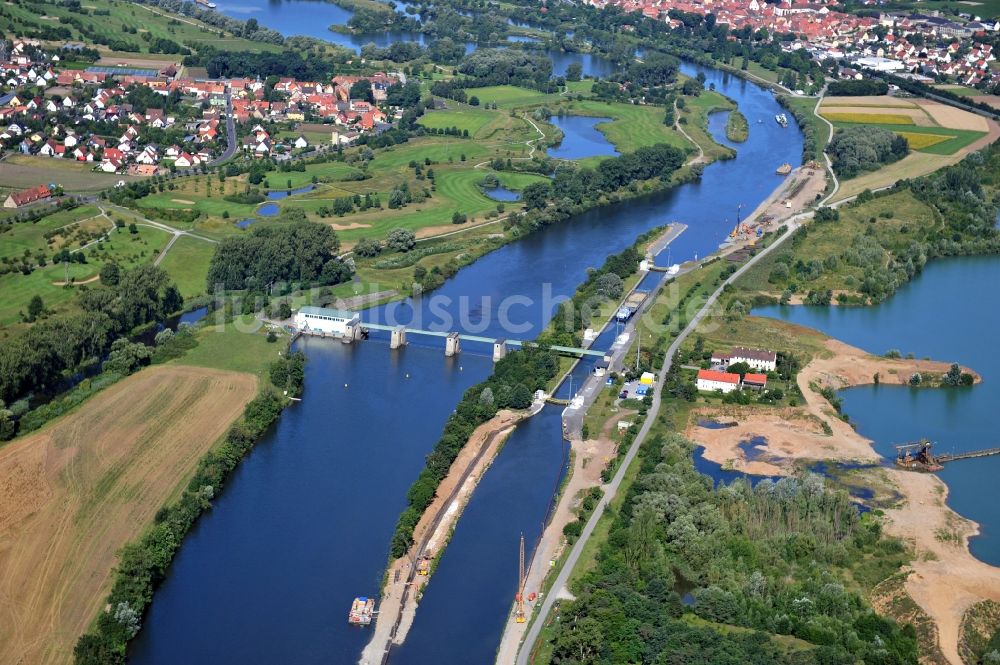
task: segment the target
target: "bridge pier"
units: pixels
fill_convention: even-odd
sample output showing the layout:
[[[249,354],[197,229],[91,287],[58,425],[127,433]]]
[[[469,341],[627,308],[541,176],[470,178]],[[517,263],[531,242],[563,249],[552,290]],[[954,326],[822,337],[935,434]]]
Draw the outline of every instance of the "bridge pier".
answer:
[[[404,326],[399,326],[391,331],[390,346],[391,349],[396,349],[407,344],[406,335],[406,330]]]
[[[446,336],[445,356],[450,357],[460,353],[460,338],[458,332],[451,332]]]
[[[346,323],[345,331],[342,337],[341,341],[346,344],[352,343],[354,341],[362,338],[362,333],[360,321],[356,320]]]
[[[493,362],[497,362],[505,357],[507,353],[507,343],[505,339],[499,339],[494,341],[493,346],[493,354],[492,356]]]

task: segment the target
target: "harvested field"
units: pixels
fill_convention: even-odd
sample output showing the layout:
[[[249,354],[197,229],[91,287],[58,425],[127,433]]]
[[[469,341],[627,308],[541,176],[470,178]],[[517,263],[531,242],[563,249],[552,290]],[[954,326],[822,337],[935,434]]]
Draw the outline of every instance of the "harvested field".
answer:
[[[0,663],[69,663],[74,643],[102,607],[111,579],[117,551],[151,524],[157,511],[192,474],[199,459],[223,434],[257,392],[257,379],[250,374],[181,366],[161,366],[142,371],[101,392],[72,413],[41,430],[0,448],[0,626]]]
[[[63,186],[67,192],[92,191],[108,188],[121,180],[128,182],[143,179],[137,177],[103,173],[93,171],[93,165],[66,159],[19,155],[9,155],[0,162],[0,183],[11,189],[21,189],[54,182]]]
[[[907,114],[887,113],[882,113],[877,109],[869,109],[855,108],[842,111],[821,111],[821,116],[832,122],[862,123],[869,124],[895,124],[899,125],[916,124],[914,118]]]
[[[948,128],[988,132],[990,128],[986,118],[970,112],[948,105],[927,100],[918,100],[918,104],[938,125]]]
[[[984,103],[989,105],[996,109],[1000,110],[1000,95],[984,95],[977,98],[976,101]]]

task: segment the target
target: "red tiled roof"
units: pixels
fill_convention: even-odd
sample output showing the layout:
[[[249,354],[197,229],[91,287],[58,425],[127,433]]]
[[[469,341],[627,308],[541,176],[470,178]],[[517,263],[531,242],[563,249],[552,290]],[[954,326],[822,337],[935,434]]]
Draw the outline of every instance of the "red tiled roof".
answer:
[[[762,385],[766,385],[767,377],[765,374],[753,373],[746,373],[743,378],[744,383],[750,383]]]
[[[740,380],[740,376],[734,373],[722,372],[711,370],[705,370],[703,369],[698,371],[697,378],[712,381],[727,383],[738,384]]]

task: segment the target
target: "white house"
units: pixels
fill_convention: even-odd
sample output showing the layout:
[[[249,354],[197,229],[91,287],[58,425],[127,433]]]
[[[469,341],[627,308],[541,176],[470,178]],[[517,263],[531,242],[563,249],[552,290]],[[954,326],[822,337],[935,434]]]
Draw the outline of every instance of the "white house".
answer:
[[[297,138],[296,138],[293,144],[295,148],[299,148],[299,149],[308,147],[309,144],[307,140],[304,136],[301,135]]]
[[[320,334],[343,335],[347,332],[348,326],[359,321],[359,315],[353,312],[336,309],[308,306],[303,306],[295,313],[294,324],[297,329],[307,334]]]
[[[735,347],[728,353],[713,352],[711,359],[712,363],[728,367],[735,363],[745,363],[754,370],[765,372],[776,370],[776,353],[770,351],[740,347]]]
[[[700,391],[706,391],[711,392],[720,391],[723,393],[728,393],[738,389],[740,384],[740,375],[734,373],[722,372],[711,370],[699,370],[697,376],[697,389]]]

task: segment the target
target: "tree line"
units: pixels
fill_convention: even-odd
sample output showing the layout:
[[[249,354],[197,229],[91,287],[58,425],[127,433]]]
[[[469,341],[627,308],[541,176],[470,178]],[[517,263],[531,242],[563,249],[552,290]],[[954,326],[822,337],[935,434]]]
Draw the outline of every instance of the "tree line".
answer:
[[[405,554],[413,544],[413,532],[423,513],[435,497],[439,485],[476,428],[490,419],[501,409],[525,409],[531,406],[534,391],[544,388],[549,380],[553,378],[558,370],[558,359],[556,353],[544,347],[527,347],[510,353],[495,364],[493,375],[467,390],[446,423],[441,437],[427,457],[425,467],[407,492],[407,507],[399,517],[390,545],[390,558],[395,559]]]
[[[78,301],[83,313],[53,316],[9,337],[0,348],[0,401],[11,403],[24,398],[35,392],[51,389],[67,374],[88,360],[101,357],[109,350],[114,340],[147,323],[160,320],[182,308],[183,300],[177,288],[163,269],[152,265],[144,265],[129,271],[122,271],[116,285],[81,286]]]

